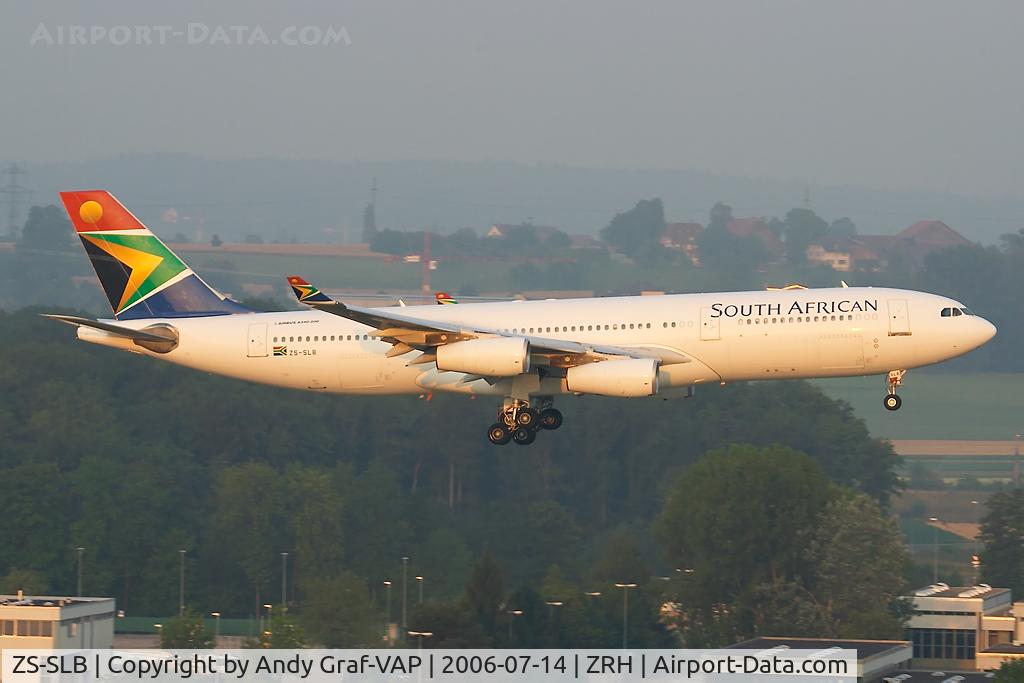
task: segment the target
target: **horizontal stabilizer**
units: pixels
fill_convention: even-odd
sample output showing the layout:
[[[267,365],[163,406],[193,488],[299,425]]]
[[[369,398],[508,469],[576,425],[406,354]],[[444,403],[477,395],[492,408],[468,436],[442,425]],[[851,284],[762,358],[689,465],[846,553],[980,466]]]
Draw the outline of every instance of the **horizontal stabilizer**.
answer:
[[[138,330],[127,327],[76,316],[48,314],[42,314],[43,317],[66,323],[71,325],[88,327],[141,342],[162,343],[177,342],[177,338],[168,330],[163,335],[164,329],[150,331]]]

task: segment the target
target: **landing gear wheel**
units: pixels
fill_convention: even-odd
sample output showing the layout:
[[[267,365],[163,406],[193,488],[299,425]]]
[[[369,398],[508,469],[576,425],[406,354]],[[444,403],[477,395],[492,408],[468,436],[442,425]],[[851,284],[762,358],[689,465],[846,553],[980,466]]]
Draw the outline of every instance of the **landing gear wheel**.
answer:
[[[550,430],[556,430],[563,424],[563,415],[559,410],[552,408],[544,409],[540,414],[540,424],[543,429]]]
[[[892,411],[899,410],[902,404],[902,400],[898,395],[894,394],[890,394],[885,397],[884,402],[884,406],[887,410]]]
[[[534,442],[536,436],[536,432],[534,429],[526,427],[519,427],[512,434],[512,438],[517,445],[528,445]]]
[[[495,423],[490,426],[488,430],[488,438],[491,443],[497,445],[506,445],[512,438],[512,434],[506,426],[501,424]]]
[[[520,410],[516,417],[517,424],[521,427],[531,428],[537,428],[540,422],[541,417],[537,410],[528,407]]]

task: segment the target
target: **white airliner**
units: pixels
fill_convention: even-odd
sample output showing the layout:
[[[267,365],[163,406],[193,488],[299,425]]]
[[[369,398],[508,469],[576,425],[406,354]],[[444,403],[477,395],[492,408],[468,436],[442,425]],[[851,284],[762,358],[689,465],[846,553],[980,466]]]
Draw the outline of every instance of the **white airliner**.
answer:
[[[996,328],[958,302],[938,295],[897,289],[853,287],[486,303],[435,306],[363,308],[332,300],[297,275],[287,278],[295,294],[310,310],[255,314],[209,287],[107,191],[75,191],[60,194],[114,311],[114,319],[94,320],[70,316],[48,316],[77,326],[80,339],[243,380],[310,391],[353,394],[417,394],[440,391],[502,398],[495,423],[488,428],[488,437],[494,444],[532,444],[539,430],[559,428],[563,415],[552,405],[555,395],[588,394],[617,397],[687,398],[698,384],[751,380],[886,375],[885,408],[896,411],[902,403],[896,391],[908,369],[949,360],[982,346],[994,336]]]

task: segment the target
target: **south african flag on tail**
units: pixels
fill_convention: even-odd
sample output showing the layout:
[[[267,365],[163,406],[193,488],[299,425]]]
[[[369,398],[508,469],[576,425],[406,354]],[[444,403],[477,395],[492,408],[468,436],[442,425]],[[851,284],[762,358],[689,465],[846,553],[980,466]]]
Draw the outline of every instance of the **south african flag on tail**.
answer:
[[[436,303],[441,305],[454,304],[458,304],[458,301],[454,297],[449,294],[445,292],[440,291],[435,293],[435,297]]]
[[[302,278],[297,276],[289,276],[287,280],[299,302],[306,303],[333,303],[333,300],[326,296],[317,288]]]

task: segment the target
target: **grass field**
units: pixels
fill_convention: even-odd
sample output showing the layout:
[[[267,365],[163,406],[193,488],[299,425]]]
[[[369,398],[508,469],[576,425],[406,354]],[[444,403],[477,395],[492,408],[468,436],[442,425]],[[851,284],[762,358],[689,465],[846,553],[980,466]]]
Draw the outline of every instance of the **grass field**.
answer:
[[[885,390],[884,378],[876,377],[820,380],[815,381],[829,396],[849,401],[858,416],[864,419],[873,435],[891,439],[978,439],[1011,440],[1024,429],[1024,373],[949,373],[923,370],[909,372],[899,393],[905,401],[898,412],[888,412],[881,406]]]

